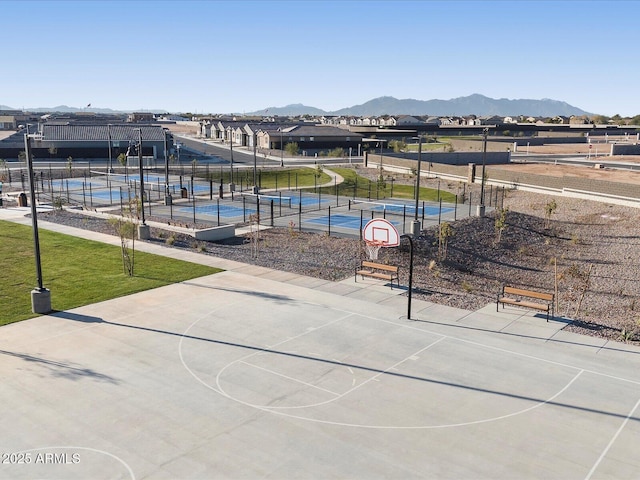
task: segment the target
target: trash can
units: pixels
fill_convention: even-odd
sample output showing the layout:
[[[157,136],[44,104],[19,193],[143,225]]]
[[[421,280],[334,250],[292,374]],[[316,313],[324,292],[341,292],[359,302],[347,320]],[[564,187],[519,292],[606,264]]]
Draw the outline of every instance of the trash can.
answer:
[[[188,198],[188,193],[187,188],[183,187],[179,190],[181,191],[181,198]]]
[[[27,197],[25,193],[20,193],[18,197],[18,206],[23,207],[29,206],[27,204]]]

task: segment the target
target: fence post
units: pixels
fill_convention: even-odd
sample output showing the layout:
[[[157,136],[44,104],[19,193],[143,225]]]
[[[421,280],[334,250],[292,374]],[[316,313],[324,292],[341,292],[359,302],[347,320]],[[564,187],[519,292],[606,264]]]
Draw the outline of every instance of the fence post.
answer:
[[[439,202],[439,206],[438,221],[438,225],[440,225],[441,221],[442,199],[440,199]]]
[[[328,234],[330,237],[331,233],[331,205],[329,205],[328,208]]]
[[[457,212],[458,200],[458,196],[456,193],[455,198],[454,216],[454,223],[457,219]]]
[[[270,226],[273,227],[274,225],[274,201],[275,200],[271,199],[270,204]]]
[[[301,233],[302,229],[302,207],[301,196],[300,194],[299,210],[298,214],[299,220],[299,230]],[[297,174],[296,175],[297,177]]]

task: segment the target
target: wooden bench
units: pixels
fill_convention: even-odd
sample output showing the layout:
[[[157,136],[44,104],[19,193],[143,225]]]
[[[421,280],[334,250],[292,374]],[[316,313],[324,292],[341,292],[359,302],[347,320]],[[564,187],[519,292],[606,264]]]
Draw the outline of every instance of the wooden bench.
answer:
[[[501,293],[497,295],[496,310],[498,311],[499,304],[505,305],[506,304],[539,310],[547,313],[547,323],[549,320],[549,313],[553,316],[554,310],[554,294],[544,293],[533,291],[507,286],[503,286]],[[525,299],[533,299],[542,300],[544,303],[529,301]]]
[[[393,289],[393,281],[395,280],[399,286],[399,277],[398,275],[399,267],[390,265],[381,264],[370,261],[363,260],[359,267],[356,267],[355,278],[356,283],[358,274],[364,279],[364,277],[369,277],[386,280],[391,283],[391,289]]]

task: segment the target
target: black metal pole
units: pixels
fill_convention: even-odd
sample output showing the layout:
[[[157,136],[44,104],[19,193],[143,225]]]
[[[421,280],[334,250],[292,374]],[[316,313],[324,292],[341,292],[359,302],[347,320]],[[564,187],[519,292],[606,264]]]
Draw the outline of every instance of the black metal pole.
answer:
[[[408,297],[408,302],[407,319],[410,320],[411,318],[411,310],[412,294],[413,272],[413,242],[412,238],[408,235],[401,235],[401,238],[408,238],[410,245],[410,255],[409,274]]]
[[[482,215],[484,215],[484,199],[485,177],[486,156],[487,144],[488,127],[483,128],[483,141],[482,164],[482,173],[481,184],[480,203],[482,210]]]
[[[141,211],[142,225],[146,225],[145,220],[144,197],[144,180],[143,165],[142,142],[142,136],[141,129],[138,129],[139,139],[139,145],[138,156],[139,162],[140,184]]]
[[[35,187],[33,183],[33,169],[31,153],[31,140],[27,134],[24,135],[25,145],[25,150],[29,181],[31,209],[34,243],[37,282],[39,291],[45,290],[43,285],[40,250],[39,237],[37,219],[37,214],[35,192]]]

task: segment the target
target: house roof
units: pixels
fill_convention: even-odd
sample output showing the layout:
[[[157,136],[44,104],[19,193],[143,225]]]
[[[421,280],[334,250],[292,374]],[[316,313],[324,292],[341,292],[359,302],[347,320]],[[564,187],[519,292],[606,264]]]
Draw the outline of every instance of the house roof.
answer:
[[[284,130],[284,132],[290,135],[301,136],[309,136],[320,137],[324,136],[335,137],[350,137],[354,139],[359,137],[363,138],[363,135],[337,127],[322,125],[323,126],[300,125]]]
[[[139,137],[138,131],[140,129],[143,141],[164,141],[164,129],[160,126],[140,125],[142,126],[123,125],[49,125],[45,124],[42,128],[42,139],[48,141],[108,141],[109,135],[112,141],[137,141]]]

